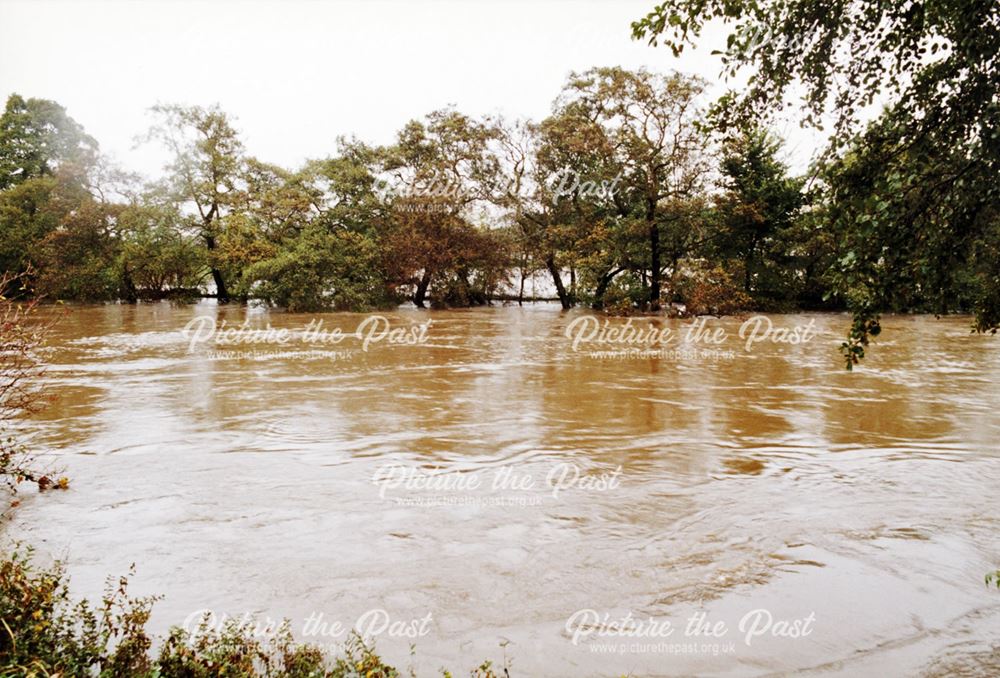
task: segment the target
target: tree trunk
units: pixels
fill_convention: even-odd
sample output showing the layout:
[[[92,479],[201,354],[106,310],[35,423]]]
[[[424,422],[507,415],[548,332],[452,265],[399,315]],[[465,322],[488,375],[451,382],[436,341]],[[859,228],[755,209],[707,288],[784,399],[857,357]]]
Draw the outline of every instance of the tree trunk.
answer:
[[[125,266],[123,273],[122,283],[125,301],[130,304],[136,304],[138,299],[138,293],[130,272],[127,266]]]
[[[546,266],[550,273],[553,279],[561,305],[564,310],[569,310],[572,306],[572,300],[565,287],[561,278],[561,275],[555,263],[553,254],[546,259]]]
[[[216,296],[219,303],[229,303],[230,298],[221,273],[219,270],[213,267],[211,270],[214,282],[216,286],[217,292]]]
[[[211,273],[216,289],[216,297],[219,303],[228,303],[230,299],[223,277],[220,271],[213,265],[211,268]],[[216,244],[214,236],[205,234],[205,239],[208,251],[213,252],[216,248]]]
[[[618,268],[604,273],[599,279],[595,289],[593,307],[596,309],[604,309],[604,297],[610,284],[613,280],[615,276],[622,272],[623,268]]]
[[[518,296],[518,305],[521,306],[523,305],[525,282],[526,262],[522,262],[520,273],[520,282]]]
[[[426,295],[432,276],[429,270],[425,270],[418,284],[413,297],[413,303],[419,308],[425,308],[425,303]]]
[[[650,310],[655,312],[660,310],[661,272],[659,228],[655,221],[655,201],[648,200],[646,218],[649,228],[649,236],[651,259],[650,284]]]

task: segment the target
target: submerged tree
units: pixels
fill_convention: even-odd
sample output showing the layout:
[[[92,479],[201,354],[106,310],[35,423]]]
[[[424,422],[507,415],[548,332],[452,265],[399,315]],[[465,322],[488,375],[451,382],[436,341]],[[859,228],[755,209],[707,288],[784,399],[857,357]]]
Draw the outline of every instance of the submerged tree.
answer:
[[[765,298],[780,298],[788,295],[786,278],[795,272],[790,257],[790,233],[804,201],[802,190],[803,180],[789,177],[787,168],[777,157],[782,142],[764,128],[754,127],[734,134],[725,140],[721,165],[723,192],[719,199],[719,232],[716,238],[717,250],[725,257],[734,257],[742,263],[743,292]]]
[[[540,123],[535,158],[535,174],[536,198],[526,214],[535,246],[553,281],[563,308],[571,307],[587,295],[576,275],[582,270],[592,271],[595,278],[606,274],[608,282],[622,270],[614,246],[607,237],[619,212],[614,202],[615,181],[622,174],[606,129],[582,107],[560,99],[556,103],[552,114]],[[564,279],[565,271],[569,273],[569,283]]]
[[[116,229],[120,241],[115,269],[120,277],[120,298],[132,302],[142,299],[157,299],[174,296],[185,298],[201,294],[198,289],[207,266],[205,252],[196,239],[184,231],[185,218],[172,203],[159,203],[153,198],[130,203],[119,210],[116,217]]]
[[[218,251],[218,243],[225,231],[225,217],[238,202],[245,161],[242,143],[228,116],[217,107],[205,108],[196,106],[158,105],[151,110],[160,120],[148,133],[147,139],[160,141],[172,154],[165,190],[182,206],[191,208],[194,212],[192,217],[193,227],[205,244],[217,298],[221,302],[229,301],[229,293]]]
[[[372,169],[375,151],[362,143],[341,139],[339,156],[309,163],[298,173],[271,174],[266,191],[250,190],[258,198],[242,213],[250,222],[243,227],[258,235],[258,240],[242,247],[248,265],[243,272],[243,287],[255,297],[296,311],[329,309],[360,310],[389,303],[379,251],[377,229],[383,218],[384,209],[375,191],[375,179]]]
[[[606,287],[619,272],[637,268],[644,281],[648,270],[647,307],[654,312],[660,308],[664,270],[676,271],[678,261],[688,252],[693,232],[692,207],[706,190],[711,171],[708,136],[697,126],[701,113],[698,101],[705,84],[699,79],[676,74],[660,75],[643,70],[631,71],[619,68],[596,68],[571,77],[557,103],[556,120],[569,125],[568,140],[585,145],[591,157],[597,156],[590,170],[602,173],[605,187],[614,182],[614,189],[606,194],[603,226],[627,236],[641,229],[646,244],[641,263],[624,254],[631,248],[617,246],[619,262],[605,261],[606,271],[598,277],[598,289]],[[598,218],[591,214],[591,226],[596,227]]]
[[[394,145],[382,151],[380,190],[390,208],[382,234],[390,283],[397,287],[413,287],[412,302],[422,308],[432,285],[437,287],[442,300],[458,304],[484,303],[508,267],[506,242],[475,224],[484,217],[499,176],[496,158],[488,151],[493,132],[490,126],[450,109],[430,113],[425,121],[412,120],[400,132]]]
[[[39,244],[57,230],[65,219],[81,205],[91,199],[90,176],[97,160],[97,144],[56,102],[40,99],[25,99],[15,93],[8,98],[4,113],[0,118],[0,272],[23,273],[30,267],[40,270]]]

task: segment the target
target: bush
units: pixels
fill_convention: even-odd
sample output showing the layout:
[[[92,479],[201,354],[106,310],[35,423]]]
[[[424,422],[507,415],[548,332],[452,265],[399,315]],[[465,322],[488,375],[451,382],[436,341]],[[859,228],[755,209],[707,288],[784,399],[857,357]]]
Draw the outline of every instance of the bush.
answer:
[[[139,676],[150,675],[151,666],[147,656],[151,643],[144,630],[153,602],[153,598],[130,598],[127,594],[127,578],[120,579],[116,587],[109,586],[103,598],[101,608],[95,610],[85,601],[71,604],[62,566],[57,565],[47,570],[38,570],[32,565],[30,549],[25,551],[16,550],[0,562],[0,618],[5,633],[0,637],[0,675],[44,676],[58,674],[64,676]]]
[[[129,576],[108,584],[100,605],[95,608],[86,601],[72,602],[64,567],[58,563],[47,569],[35,566],[31,548],[15,547],[9,555],[0,556],[0,677],[48,677],[211,678],[230,676],[245,678],[399,678],[399,671],[383,661],[371,646],[355,633],[349,640],[342,655],[331,659],[314,646],[294,641],[287,622],[272,636],[257,638],[248,626],[233,618],[220,629],[210,628],[206,618],[192,634],[174,626],[154,657],[151,651],[154,643],[145,629],[157,597],[129,597]],[[479,678],[498,678],[490,662],[485,662],[471,673]]]
[[[608,286],[603,296],[602,301],[604,309],[608,315],[617,316],[630,316],[640,313],[648,302],[649,293],[645,283],[631,273],[627,272],[618,276]]]
[[[677,287],[679,295],[685,305],[687,315],[730,315],[753,308],[754,302],[739,285],[735,284],[730,273],[718,265],[711,267],[689,264],[681,274]]]
[[[358,311],[385,305],[387,301],[386,286],[375,265],[377,254],[374,243],[364,235],[347,231],[328,232],[317,226],[311,226],[295,238],[287,242],[272,256],[250,265],[244,275],[244,285],[253,296],[293,312],[332,310],[345,310]]]
[[[17,548],[0,562],[0,618],[3,627],[0,636],[0,676],[106,676],[110,677],[209,678],[226,675],[295,678],[319,677],[338,678],[392,678],[399,675],[393,667],[386,665],[360,637],[352,637],[343,656],[330,663],[318,649],[294,641],[286,623],[275,636],[261,641],[234,620],[219,630],[209,629],[204,622],[194,634],[173,627],[154,660],[150,653],[153,643],[145,628],[156,597],[129,597],[127,576],[108,586],[99,607],[93,608],[87,601],[71,602],[64,569],[59,563],[48,569],[39,569],[32,563],[32,550]]]

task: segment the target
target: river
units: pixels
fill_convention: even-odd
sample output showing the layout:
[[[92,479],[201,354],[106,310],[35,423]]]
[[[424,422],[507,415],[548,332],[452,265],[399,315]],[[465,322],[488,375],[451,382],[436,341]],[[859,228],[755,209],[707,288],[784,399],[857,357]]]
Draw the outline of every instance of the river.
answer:
[[[291,314],[204,302],[193,306],[158,304],[71,307],[57,325],[45,350],[45,387],[57,396],[50,407],[21,426],[31,445],[72,479],[69,492],[26,493],[6,535],[36,545],[42,558],[64,558],[76,593],[97,598],[106,578],[136,566],[132,592],[163,594],[151,622],[158,633],[207,609],[215,614],[289,620],[296,636],[334,646],[362,618],[385,658],[425,676],[445,667],[462,674],[486,658],[510,664],[511,675],[956,675],[997,675],[1000,591],[986,588],[982,577],[1000,563],[1000,339],[969,334],[969,318],[888,317],[863,366],[848,374],[836,351],[849,320],[839,313],[769,316],[773,328],[813,327],[808,342],[757,342],[748,349],[738,333],[745,318],[709,319],[704,327],[727,333],[722,343],[683,347],[692,320],[610,319],[608,325],[671,330],[677,341],[655,354],[568,338],[588,311],[563,312],[549,304],[428,312],[402,309],[383,315],[401,340],[364,342],[350,335],[371,316],[356,314]],[[290,330],[290,341],[225,352],[181,332],[195,316]],[[317,321],[347,338],[322,350],[302,340],[302,329]]]

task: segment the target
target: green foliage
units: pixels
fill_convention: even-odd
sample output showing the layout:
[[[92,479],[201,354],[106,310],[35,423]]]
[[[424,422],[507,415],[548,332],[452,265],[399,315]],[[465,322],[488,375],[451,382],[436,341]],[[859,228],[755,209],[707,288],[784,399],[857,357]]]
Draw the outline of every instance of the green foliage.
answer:
[[[0,193],[0,272],[23,273],[40,259],[37,249],[40,243],[58,228],[62,222],[86,197],[85,192],[64,173],[57,176],[47,176],[28,179]]]
[[[85,601],[72,603],[62,567],[57,565],[48,570],[38,570],[31,561],[32,551],[17,550],[0,560],[0,616],[5,632],[0,637],[0,671],[5,675],[45,676],[57,673],[67,676],[132,676],[153,675],[147,653],[152,643],[144,631],[154,599],[130,597],[127,592],[128,580],[122,577],[115,586],[109,583],[99,607],[95,608]]]
[[[173,154],[164,182],[148,186],[109,187],[95,160],[87,171],[70,172],[65,162],[56,174],[32,178],[0,194],[0,226],[9,236],[0,254],[6,269],[37,268],[39,290],[53,298],[77,300],[133,300],[199,295],[213,286],[220,301],[258,299],[294,310],[361,309],[384,306],[408,297],[419,305],[465,306],[488,303],[516,267],[524,273],[547,268],[566,308],[583,299],[597,307],[612,306],[619,312],[657,308],[662,297],[672,301],[678,292],[670,282],[686,257],[704,257],[717,217],[707,193],[711,159],[696,100],[704,84],[694,78],[597,67],[570,77],[549,118],[538,125],[492,118],[477,120],[447,108],[405,125],[393,145],[378,148],[341,138],[338,155],[291,172],[247,156],[230,118],[219,109],[161,105],[152,109],[158,121],[146,137],[162,144]],[[773,194],[750,196],[762,210]]]
[[[725,73],[734,74],[746,68],[752,72],[749,86],[739,96],[731,95],[724,100],[721,121],[726,124],[777,109],[793,82],[802,83],[806,124],[820,125],[823,114],[832,108],[837,119],[834,145],[845,145],[853,136],[852,130],[863,108],[884,94],[907,109],[909,117],[927,132],[949,135],[963,131],[975,134],[982,123],[995,116],[998,69],[995,56],[1000,50],[1000,12],[991,0],[962,0],[944,3],[899,3],[892,0],[851,0],[832,6],[820,3],[791,3],[780,0],[666,0],[632,25],[633,37],[655,44],[661,40],[676,54],[695,42],[708,22],[720,21],[729,28],[726,48],[721,54]],[[953,139],[969,139],[972,135],[956,134]]]
[[[914,148],[907,140],[906,124],[891,110],[870,126],[843,157],[825,168],[832,233],[837,234],[841,254],[833,278],[856,316],[849,341],[855,347],[865,344],[865,327],[882,310],[941,313],[974,311],[976,331],[991,331],[997,328],[1000,272],[1000,195],[995,181],[998,159],[983,163],[969,148],[935,149],[930,142]]]
[[[273,254],[248,266],[243,275],[253,282],[252,292],[254,296],[292,311],[337,310],[362,310],[386,303],[386,289],[378,273],[379,254],[373,241],[360,234],[347,231],[329,232],[319,225],[309,225],[299,234],[281,243]]]
[[[825,181],[823,210],[839,254],[829,276],[836,296],[846,301],[855,318],[843,349],[848,368],[863,356],[881,310],[975,311],[975,331],[995,331],[1000,323],[1000,260],[997,256],[1000,208],[1000,61],[1000,11],[994,0],[958,0],[954,2],[900,3],[889,0],[851,0],[837,5],[739,0],[667,0],[632,25],[634,38],[661,39],[677,54],[695,41],[707,23],[720,19],[730,30],[722,58],[727,74],[750,70],[749,86],[741,93],[728,93],[715,106],[715,122],[724,132],[780,109],[793,83],[801,84],[806,123],[819,126],[824,113],[833,112],[835,124],[822,174]],[[882,115],[866,127],[860,126],[865,108],[881,100],[887,103]]]
[[[274,634],[255,634],[253,627],[232,618],[217,629],[204,618],[193,632],[174,627],[160,644],[145,631],[156,597],[135,597],[128,594],[130,575],[108,583],[99,605],[72,600],[64,568],[59,562],[48,568],[37,567],[31,549],[18,546],[0,556],[0,676],[24,678],[62,677],[69,678],[215,678],[226,675],[241,678],[398,678],[402,673],[382,660],[373,647],[357,634],[351,634],[341,654],[331,658],[314,646],[295,642],[286,621]],[[472,671],[472,676],[495,678],[498,674],[488,660]]]
[[[12,94],[7,100],[4,112],[0,118],[0,191],[39,177],[51,176],[59,169],[68,165],[88,166],[96,160],[97,143],[87,135],[79,124],[68,116],[64,108],[53,101],[31,98],[26,100],[17,94]]]
[[[0,193],[0,270],[20,272],[33,268],[37,290],[55,299],[130,301],[215,294],[219,301],[257,299],[294,310],[361,310],[411,300],[417,305],[464,306],[489,303],[512,276],[547,269],[564,309],[583,302],[618,313],[647,312],[681,301],[706,309],[755,309],[848,308],[855,318],[842,349],[848,367],[858,363],[878,328],[879,312],[974,312],[976,332],[1000,328],[1000,121],[996,51],[996,8],[971,0],[944,6],[898,6],[880,0],[852,0],[836,11],[806,3],[670,0],[633,25],[634,36],[665,40],[679,53],[711,19],[725,19],[733,31],[723,58],[729,71],[754,70],[746,92],[726,94],[711,110],[702,110],[703,81],[680,74],[598,67],[571,75],[543,122],[476,119],[448,107],[405,124],[392,144],[380,147],[340,138],[337,154],[290,171],[248,156],[231,118],[217,107],[156,106],[157,122],[147,135],[172,153],[164,181],[144,186],[107,170],[91,138],[55,103],[11,96],[0,129],[0,168],[8,168]],[[807,181],[790,176],[766,121],[795,80],[803,82],[808,123],[833,108],[837,122],[830,149]],[[880,117],[862,129],[858,110],[870,103],[877,85],[892,99]],[[730,303],[715,303],[733,284],[742,290]],[[856,60],[834,59],[848,49]]]
[[[46,235],[35,247],[39,274],[36,285],[37,291],[48,298],[66,300],[114,300],[120,296],[120,277],[114,266],[120,244],[113,230],[117,209],[86,198],[61,219],[59,227]]]
[[[698,126],[701,113],[697,102],[706,84],[701,80],[676,73],[665,75],[614,68],[597,68],[571,75],[556,104],[555,114],[542,124],[544,143],[539,153],[540,161],[552,176],[568,168],[575,176],[615,186],[594,200],[578,194],[567,196],[557,195],[555,219],[575,226],[570,235],[575,255],[586,260],[588,277],[598,280],[594,297],[595,305],[603,305],[602,292],[614,276],[623,271],[647,271],[648,291],[643,307],[653,311],[660,309],[663,273],[676,270],[679,259],[688,254],[699,236],[699,216],[710,173],[709,139]],[[607,234],[625,237],[611,242],[590,237],[590,230],[603,223]]]
[[[648,287],[645,281],[631,271],[627,271],[617,276],[607,285],[600,299],[600,305],[609,315],[626,316],[638,313],[648,300]]]
[[[374,221],[379,225],[378,236],[388,283],[398,295],[406,294],[420,308],[429,294],[437,305],[470,305],[485,303],[510,266],[510,241],[476,225],[482,212],[489,205],[507,200],[498,187],[501,182],[496,155],[490,152],[489,144],[497,139],[498,130],[485,122],[474,120],[452,109],[444,109],[430,113],[425,120],[413,120],[405,125],[392,146],[379,150],[375,170],[381,177],[380,193],[386,207]]]
[[[175,293],[187,294],[196,289],[202,279],[207,263],[205,254],[197,241],[179,227],[184,220],[173,206],[150,203],[130,205],[117,213],[117,259],[111,264],[116,276],[119,297],[130,300],[143,299],[157,299]]]
[[[0,118],[0,271],[18,274],[39,263],[38,245],[54,233],[77,208],[90,197],[87,189],[89,173],[97,159],[97,145],[58,103],[41,99],[26,99],[12,93]],[[90,280],[84,286],[94,285],[96,281]]]
[[[224,261],[217,251],[217,242],[225,233],[226,217],[248,199],[242,185],[247,166],[242,143],[229,117],[217,107],[205,108],[199,106],[157,105],[151,109],[159,122],[148,131],[147,140],[159,142],[169,150],[173,157],[167,168],[169,173],[160,191],[181,210],[187,209],[190,227],[204,243],[216,296],[221,303],[229,301],[229,292],[223,271]]]
[[[777,158],[782,143],[764,128],[752,127],[733,134],[725,140],[721,165],[725,192],[718,200],[719,228],[714,244],[721,259],[734,258],[741,262],[743,292],[762,300],[795,298],[795,267],[792,260],[794,241],[790,238],[805,199],[802,190],[803,180],[788,176],[787,167]]]
[[[161,647],[154,665],[154,675],[165,677],[210,678],[221,675],[302,678],[345,675],[334,671],[327,671],[325,657],[317,648],[295,642],[286,622],[274,635],[264,639],[256,638],[236,620],[229,620],[219,629],[210,628],[205,621],[192,633],[174,627]],[[357,645],[369,650],[360,639],[353,639],[349,649],[352,659]],[[386,667],[375,657],[382,667],[392,671],[391,667]]]

